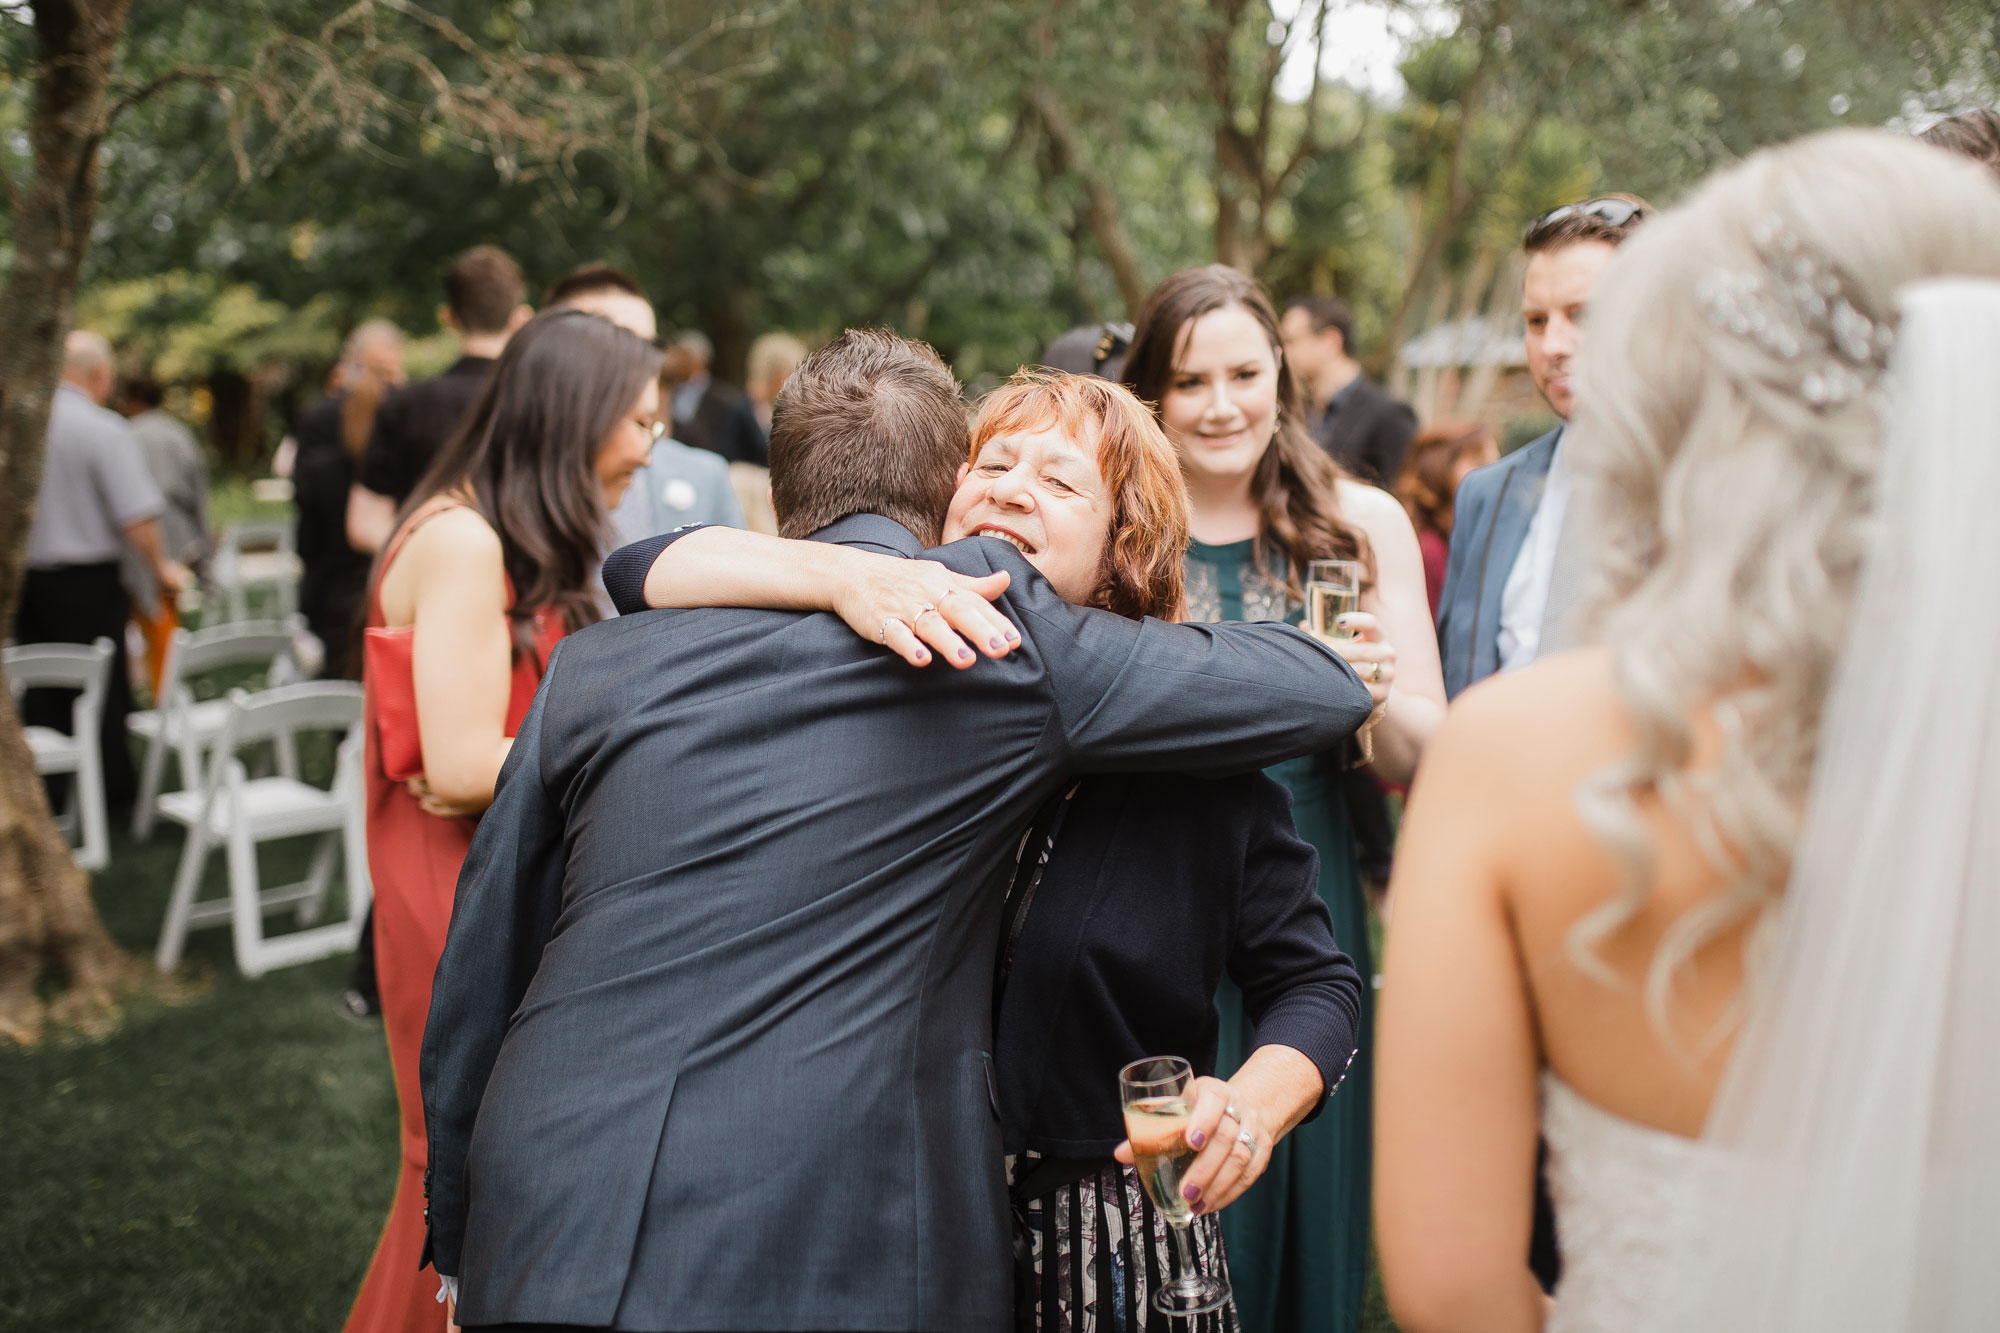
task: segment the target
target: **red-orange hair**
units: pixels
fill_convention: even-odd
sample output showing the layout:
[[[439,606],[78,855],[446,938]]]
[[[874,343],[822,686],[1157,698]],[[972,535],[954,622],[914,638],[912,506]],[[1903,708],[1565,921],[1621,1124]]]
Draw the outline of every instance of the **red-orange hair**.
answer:
[[[1090,444],[1114,507],[1097,587],[1088,604],[1132,618],[1181,619],[1185,613],[1183,558],[1190,538],[1189,502],[1178,457],[1152,412],[1123,385],[1092,376],[1024,369],[982,401],[971,431],[971,458],[975,463],[985,442],[1000,434],[1059,429],[1078,444]]]

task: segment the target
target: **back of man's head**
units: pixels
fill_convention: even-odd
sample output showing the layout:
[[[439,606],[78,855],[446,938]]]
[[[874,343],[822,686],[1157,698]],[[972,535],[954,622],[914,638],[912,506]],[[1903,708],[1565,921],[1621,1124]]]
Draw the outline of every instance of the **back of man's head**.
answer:
[[[651,303],[635,279],[621,270],[604,263],[588,263],[577,268],[551,284],[544,294],[543,309],[575,308],[599,315],[651,343],[657,335],[656,319]]]
[[[101,403],[110,391],[113,375],[113,353],[108,340],[94,331],[78,329],[69,333],[65,339],[62,378],[84,390]]]
[[[504,251],[493,245],[480,245],[466,251],[455,260],[445,278],[446,303],[462,332],[476,335],[508,332],[516,310],[523,304],[527,290],[520,265]]]
[[[876,513],[901,523],[928,546],[938,542],[959,469],[969,458],[969,429],[959,387],[948,367],[930,347],[878,329],[852,329],[805,358],[775,399],[770,440],[771,497],[781,536],[799,538],[850,514]]]
[[[1938,122],[1919,136],[1926,143],[1960,155],[1982,164],[1996,176],[2000,176],[2000,111],[1982,109],[1964,113]]]
[[[1335,329],[1340,334],[1343,352],[1350,357],[1354,356],[1354,319],[1350,307],[1337,297],[1321,295],[1302,295],[1289,300],[1285,308],[1286,314],[1295,309],[1304,311],[1315,334]]]

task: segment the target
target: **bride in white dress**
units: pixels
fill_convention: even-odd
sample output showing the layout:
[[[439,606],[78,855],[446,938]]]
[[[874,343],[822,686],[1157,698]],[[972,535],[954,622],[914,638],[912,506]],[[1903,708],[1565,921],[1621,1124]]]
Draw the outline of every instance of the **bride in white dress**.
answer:
[[[1597,591],[1584,648],[1485,683],[1457,701],[1418,775],[1398,855],[1379,1032],[1377,1132],[1378,1245],[1392,1309],[1405,1331],[2000,1330],[2000,514],[2000,189],[1979,169],[1896,135],[1849,130],[1758,153],[1634,235],[1599,281],[1568,452],[1593,504]],[[1564,1276],[1551,1303],[1526,1268],[1538,1133],[1546,1138]]]

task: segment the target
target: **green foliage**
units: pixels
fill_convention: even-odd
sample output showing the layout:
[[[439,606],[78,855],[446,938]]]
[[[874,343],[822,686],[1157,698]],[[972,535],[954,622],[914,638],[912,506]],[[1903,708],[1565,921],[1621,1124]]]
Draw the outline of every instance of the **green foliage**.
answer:
[[[1230,216],[1262,237],[1259,273],[1279,291],[1336,290],[1356,306],[1365,342],[1411,331],[1434,298],[1490,268],[1537,211],[1600,189],[1633,189],[1665,204],[1715,166],[1762,144],[1830,124],[1869,123],[1979,95],[2000,71],[2000,21],[1976,0],[1861,6],[1845,0],[1450,0],[1443,35],[1418,44],[1402,64],[1407,94],[1391,104],[1342,86],[1321,86],[1315,108],[1260,101],[1276,16],[1263,0],[1014,0],[970,7],[933,0],[766,0],[725,10],[693,0],[430,1],[430,28],[383,3],[370,10],[380,54],[329,22],[356,12],[347,0],[250,0],[229,8],[136,0],[124,76],[135,85],[182,65],[265,72],[266,82],[225,100],[203,81],[177,82],[123,114],[104,148],[102,210],[88,270],[93,313],[138,308],[132,327],[188,373],[263,357],[294,359],[311,382],[339,332],[374,314],[430,334],[443,266],[467,245],[492,240],[518,255],[538,285],[589,259],[628,266],[654,295],[665,327],[705,327],[731,373],[756,333],[779,327],[821,337],[852,323],[885,323],[938,344],[968,379],[1005,373],[1070,324],[1125,314],[1125,301],[1088,214],[1087,180],[1107,186],[1143,284],[1216,255]],[[22,121],[25,26],[0,24],[0,133]],[[1035,90],[1052,92],[1075,132],[1066,163],[1028,109]],[[1241,151],[1277,186],[1261,207],[1227,155]],[[313,99],[331,69],[375,91]],[[459,113],[426,100],[432,76],[460,85]],[[1313,148],[1289,175],[1279,171],[1310,128]]]
[[[149,365],[157,377],[175,382],[200,381],[226,369],[246,373],[268,363],[319,364],[335,359],[341,339],[339,301],[329,293],[318,293],[296,307],[263,297],[249,283],[224,283],[216,274],[173,271],[161,275],[96,284],[79,301],[78,322],[105,334],[133,361]]]

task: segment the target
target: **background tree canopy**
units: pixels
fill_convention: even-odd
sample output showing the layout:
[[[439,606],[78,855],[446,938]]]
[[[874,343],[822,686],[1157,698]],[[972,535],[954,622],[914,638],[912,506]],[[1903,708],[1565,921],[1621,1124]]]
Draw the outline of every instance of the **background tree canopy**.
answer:
[[[821,337],[852,323],[882,323],[933,342],[974,385],[1009,372],[1066,326],[1127,315],[1144,288],[1179,266],[1221,258],[1256,270],[1277,292],[1336,291],[1356,306],[1364,347],[1381,368],[1407,336],[1453,315],[1505,304],[1514,238],[1536,211],[1599,189],[1631,189],[1663,203],[1714,167],[1759,145],[1832,124],[1878,124],[1993,100],[2000,36],[1984,0],[1882,6],[1827,0],[1411,0],[1425,36],[1402,61],[1399,98],[1309,77],[1338,5],[1307,0],[1017,0],[972,6],[937,0],[768,0],[735,6],[625,0],[251,0],[225,7],[136,0],[122,60],[126,86],[181,75],[118,118],[103,147],[100,212],[86,269],[82,312],[181,382],[252,376],[294,406],[311,392],[346,328],[375,313],[429,335],[445,261],[480,240],[503,244],[542,282],[587,259],[628,266],[656,298],[664,326],[706,329],[733,377],[754,335],[776,327]],[[5,149],[20,159],[34,34],[20,21],[0,23]],[[254,457],[285,413],[277,412],[232,452]],[[458,99],[450,116],[433,105],[441,83]]]

